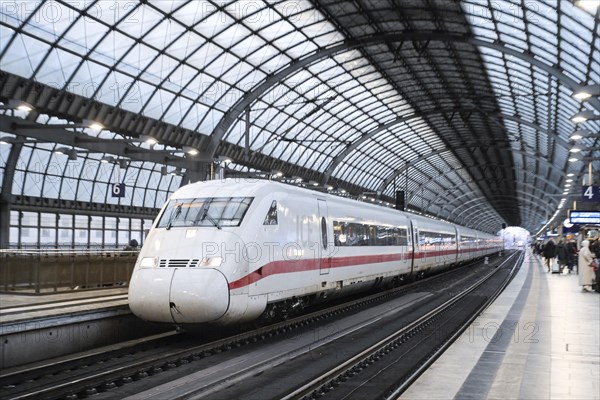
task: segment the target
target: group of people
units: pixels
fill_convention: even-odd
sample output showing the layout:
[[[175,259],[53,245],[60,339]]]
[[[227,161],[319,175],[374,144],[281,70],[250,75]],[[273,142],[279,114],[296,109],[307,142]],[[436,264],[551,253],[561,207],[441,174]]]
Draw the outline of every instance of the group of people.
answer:
[[[545,260],[545,265],[548,272],[552,272],[553,266],[556,261],[558,273],[563,273],[566,268],[570,274],[573,270],[573,266],[577,265],[577,271],[579,275],[579,283],[582,287],[582,291],[590,291],[595,282],[597,292],[598,291],[600,283],[597,277],[598,265],[600,258],[600,239],[594,240],[582,240],[581,247],[578,251],[575,241],[571,240],[565,241],[560,239],[557,245],[551,237],[546,243],[536,242],[533,246],[534,254],[542,256]]]

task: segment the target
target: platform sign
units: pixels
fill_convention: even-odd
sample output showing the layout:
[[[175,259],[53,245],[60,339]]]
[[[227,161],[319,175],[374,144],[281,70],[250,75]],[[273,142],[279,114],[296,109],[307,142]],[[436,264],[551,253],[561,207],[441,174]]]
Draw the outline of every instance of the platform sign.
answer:
[[[600,186],[583,186],[582,189],[582,199],[585,201],[595,202],[599,202],[600,200]]]
[[[569,217],[570,223],[575,224],[600,224],[600,211],[593,211],[573,210],[569,210]]]
[[[125,197],[125,184],[123,183],[116,183],[112,185],[112,196],[110,197],[116,198],[121,197]]]

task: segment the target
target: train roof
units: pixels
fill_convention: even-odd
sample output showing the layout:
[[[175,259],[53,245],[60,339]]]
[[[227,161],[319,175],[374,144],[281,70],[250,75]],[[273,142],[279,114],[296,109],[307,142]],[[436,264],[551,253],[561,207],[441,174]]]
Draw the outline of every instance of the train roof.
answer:
[[[215,196],[224,197],[251,197],[264,196],[268,194],[276,192],[309,196],[347,205],[355,207],[361,207],[380,212],[383,211],[402,213],[414,220],[433,220],[431,218],[409,212],[386,208],[378,205],[333,195],[315,190],[299,187],[275,181],[270,181],[262,179],[242,178],[228,178],[225,179],[195,182],[184,186],[179,189],[172,194],[171,198],[176,199],[202,197],[211,197]],[[435,220],[439,222],[451,225],[457,225],[443,220]],[[482,233],[473,229],[460,226],[461,228]]]

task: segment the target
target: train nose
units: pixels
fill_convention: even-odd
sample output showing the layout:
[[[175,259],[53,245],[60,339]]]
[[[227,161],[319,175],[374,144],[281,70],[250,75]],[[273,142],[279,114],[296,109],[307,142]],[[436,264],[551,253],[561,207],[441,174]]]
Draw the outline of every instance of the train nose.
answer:
[[[143,319],[158,322],[185,324],[192,324],[216,321],[226,313],[229,307],[229,297],[228,282],[222,273],[215,269],[185,268],[157,268],[152,269],[138,269],[134,272],[129,289],[129,306],[133,313]]]

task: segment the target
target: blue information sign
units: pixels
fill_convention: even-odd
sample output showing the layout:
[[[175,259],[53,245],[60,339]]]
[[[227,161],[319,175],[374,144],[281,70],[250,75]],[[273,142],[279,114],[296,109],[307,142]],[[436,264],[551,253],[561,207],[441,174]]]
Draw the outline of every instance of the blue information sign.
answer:
[[[600,186],[583,186],[582,189],[582,199],[585,201],[595,202],[599,202],[600,200]]]
[[[569,217],[570,223],[575,224],[600,224],[600,211],[592,211],[574,210],[570,210]]]
[[[116,183],[112,185],[112,197],[125,197],[125,184],[123,183]]]

